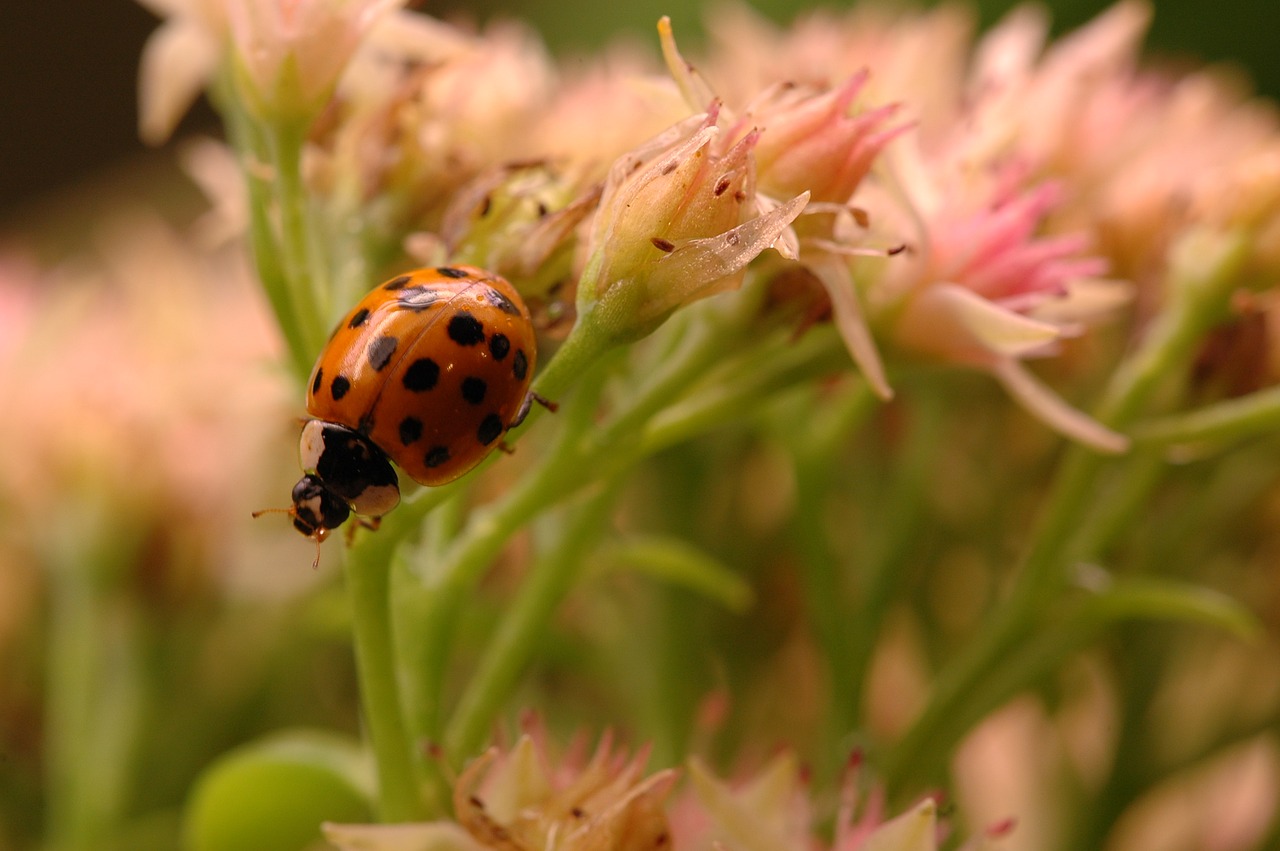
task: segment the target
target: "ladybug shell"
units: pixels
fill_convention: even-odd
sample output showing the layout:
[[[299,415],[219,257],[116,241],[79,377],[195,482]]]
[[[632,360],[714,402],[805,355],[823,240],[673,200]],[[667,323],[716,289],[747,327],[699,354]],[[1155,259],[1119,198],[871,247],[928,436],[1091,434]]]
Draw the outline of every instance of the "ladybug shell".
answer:
[[[419,269],[382,284],[367,294],[339,324],[313,367],[305,405],[312,417],[345,426],[365,435],[418,483],[431,486],[444,484],[468,472],[494,449],[523,404],[535,369],[535,337],[529,312],[514,288],[505,279],[471,266]]]

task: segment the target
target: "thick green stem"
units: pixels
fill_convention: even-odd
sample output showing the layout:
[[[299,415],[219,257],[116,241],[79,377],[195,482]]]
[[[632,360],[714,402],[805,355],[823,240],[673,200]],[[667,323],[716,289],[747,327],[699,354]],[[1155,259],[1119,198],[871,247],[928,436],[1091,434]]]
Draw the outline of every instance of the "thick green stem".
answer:
[[[328,263],[319,255],[321,236],[315,232],[309,210],[309,199],[302,175],[302,153],[305,140],[304,128],[291,125],[271,126],[270,145],[279,217],[279,249],[286,289],[296,314],[303,351],[314,357],[324,344],[329,311],[330,279]]]
[[[557,533],[557,540],[535,563],[482,656],[476,671],[463,694],[445,736],[446,752],[453,754],[477,753],[506,700],[514,690],[527,667],[557,607],[571,589],[590,546],[598,538],[615,495],[614,489],[606,489],[589,498]]]
[[[347,588],[352,610],[353,628],[357,667],[364,717],[377,765],[379,817],[384,821],[391,822],[421,819],[426,815],[422,794],[422,779],[402,710],[389,604],[390,561],[373,548],[351,549],[346,566]]]

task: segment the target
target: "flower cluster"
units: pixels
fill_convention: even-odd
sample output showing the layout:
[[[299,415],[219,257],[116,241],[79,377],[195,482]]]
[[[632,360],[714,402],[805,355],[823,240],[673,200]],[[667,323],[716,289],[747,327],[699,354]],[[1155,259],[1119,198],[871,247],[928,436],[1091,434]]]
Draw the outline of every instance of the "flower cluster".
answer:
[[[1273,431],[1280,414],[1273,335],[1280,273],[1280,118],[1219,71],[1152,68],[1139,55],[1151,7],[1125,0],[1056,41],[1042,11],[1020,6],[982,35],[957,7],[812,12],[781,28],[740,5],[716,9],[707,50],[686,56],[663,18],[653,58],[620,47],[595,61],[559,63],[518,23],[457,28],[385,0],[143,0],[165,18],[142,56],[141,126],[148,141],[161,142],[202,87],[226,122],[226,140],[192,147],[189,162],[214,211],[199,226],[221,252],[249,249],[295,378],[306,376],[339,317],[385,272],[468,263],[508,277],[529,304],[538,351],[531,397],[546,400],[502,440],[534,446],[447,485],[413,492],[373,530],[354,530],[342,555],[360,704],[377,785],[345,758],[311,766],[366,818],[335,816],[325,835],[340,848],[735,848],[936,849],[935,789],[951,780],[977,843],[1000,841],[1011,817],[973,791],[985,720],[1018,733],[1008,700],[1044,686],[1108,627],[1153,616],[1248,631],[1241,605],[1176,576],[1206,574],[1199,562],[1161,576],[1170,547],[1151,512],[1165,445],[1193,455]],[[218,443],[189,416],[194,402],[109,322],[80,338],[77,359],[110,349],[112,385],[78,371],[74,406],[32,391],[54,418],[42,435],[90,419],[116,483],[150,451],[168,473],[132,490],[198,514],[200,493],[232,487],[234,446],[195,457],[183,447]],[[1140,728],[1180,669],[1157,647],[1149,679],[1129,684],[1150,646],[1120,646],[1107,694],[1134,704],[1112,717],[1101,697],[1081,711],[1121,726],[1111,764],[1086,747],[1061,747],[1107,781],[1078,783],[1079,847],[1098,847],[1142,789],[1177,771]],[[651,742],[658,773],[608,739],[558,758],[537,726],[512,747],[486,750],[489,732],[524,702],[555,712],[580,699]],[[1180,518],[1214,523],[1245,573],[1258,557],[1234,551],[1269,519],[1254,509],[1247,535],[1231,524],[1249,496],[1269,491],[1247,472],[1188,470]],[[744,699],[723,738],[690,721],[700,693]],[[229,379],[183,335],[169,343],[206,388]],[[1275,724],[1234,720],[1186,764]],[[248,334],[225,341],[221,363],[243,371],[260,340]],[[174,419],[109,401],[150,392],[184,413]],[[779,732],[814,766],[814,788],[790,750],[770,761],[758,757]],[[197,793],[207,825],[249,817]],[[871,781],[837,756],[865,741]],[[27,302],[5,296],[0,322],[25,324]],[[739,784],[715,772],[755,761],[764,767]],[[292,810],[315,842],[315,812]],[[11,490],[39,485],[35,466]],[[138,261],[121,278],[152,276]]]
[[[606,734],[589,757],[582,738],[558,761],[550,751],[546,731],[536,722],[510,749],[493,748],[470,764],[456,780],[454,794],[455,821],[392,825],[326,824],[325,835],[341,851],[393,851],[411,848],[437,848],[443,851],[616,849],[622,851],[670,848],[676,851],[746,851],[757,848],[829,848],[834,851],[937,851],[943,834],[934,800],[927,798],[896,819],[884,819],[882,797],[875,793],[859,807],[857,770],[848,771],[838,809],[834,837],[825,842],[817,830],[798,760],[790,751],[777,755],[755,775],[733,783],[721,780],[696,758],[688,766],[689,781],[672,800],[680,774],[670,769],[643,776],[647,753],[629,755]],[[1012,826],[1002,822],[963,846],[968,851],[999,847],[996,843]]]
[[[1149,13],[1139,1],[1122,2],[1088,27],[1047,48],[1044,17],[1025,9],[1014,13],[965,54],[966,24],[947,10],[906,17],[858,12],[837,20],[821,14],[781,31],[735,8],[714,29],[718,45],[701,72],[679,54],[668,23],[662,37],[671,79],[638,73],[624,61],[563,83],[531,38],[511,27],[472,37],[380,2],[194,5],[171,8],[144,61],[143,114],[149,137],[160,138],[218,56],[252,112],[287,123],[325,111],[306,150],[313,187],[330,198],[336,223],[364,219],[363,244],[406,245],[426,263],[446,256],[494,264],[544,293],[566,280],[578,284],[578,308],[617,341],[646,335],[681,305],[741,285],[745,265],[770,246],[817,277],[855,362],[880,397],[892,396],[884,352],[894,366],[920,359],[986,370],[1050,426],[1103,451],[1122,451],[1127,440],[1077,412],[1031,375],[1022,362],[1048,356],[1135,297],[1148,304],[1173,244],[1200,221],[1251,233],[1262,276],[1273,266],[1275,119],[1231,94],[1208,72],[1174,82],[1137,68],[1137,48]],[[1251,188],[1245,194],[1216,191],[1232,181]]]

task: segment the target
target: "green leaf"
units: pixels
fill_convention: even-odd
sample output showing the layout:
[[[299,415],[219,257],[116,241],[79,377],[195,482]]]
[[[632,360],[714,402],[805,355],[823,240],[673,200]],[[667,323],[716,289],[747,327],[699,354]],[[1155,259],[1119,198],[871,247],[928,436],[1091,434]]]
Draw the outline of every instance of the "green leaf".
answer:
[[[1127,578],[1110,583],[1085,604],[1083,614],[1103,625],[1133,619],[1167,620],[1201,624],[1223,629],[1241,638],[1251,638],[1259,633],[1261,626],[1255,616],[1239,602],[1219,592],[1204,587],[1165,579],[1147,578]]]
[[[321,824],[326,821],[361,822],[372,818],[363,755],[354,741],[326,732],[292,731],[252,743],[225,754],[208,767],[197,782],[188,801],[184,816],[185,846],[193,851],[299,851],[317,846],[322,841]]]
[[[754,594],[749,584],[726,565],[700,549],[682,540],[666,536],[647,535],[631,537],[606,550],[604,556],[606,560],[620,567],[638,572],[696,592],[720,604],[734,613],[744,613],[754,603]]]

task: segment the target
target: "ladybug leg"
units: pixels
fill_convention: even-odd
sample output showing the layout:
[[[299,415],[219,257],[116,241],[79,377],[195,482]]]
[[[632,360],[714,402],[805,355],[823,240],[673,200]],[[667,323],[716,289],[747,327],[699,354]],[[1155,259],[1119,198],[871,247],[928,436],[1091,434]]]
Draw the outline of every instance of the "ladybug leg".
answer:
[[[380,527],[381,517],[371,517],[367,518],[356,516],[351,523],[347,526],[345,534],[345,540],[348,547],[352,544],[357,529],[367,529],[370,531],[377,531]]]
[[[535,401],[549,411],[555,413],[558,409],[558,404],[546,399],[533,391],[529,391],[526,395],[522,403],[515,416],[508,425],[508,429],[516,428],[524,421],[530,412]]]

